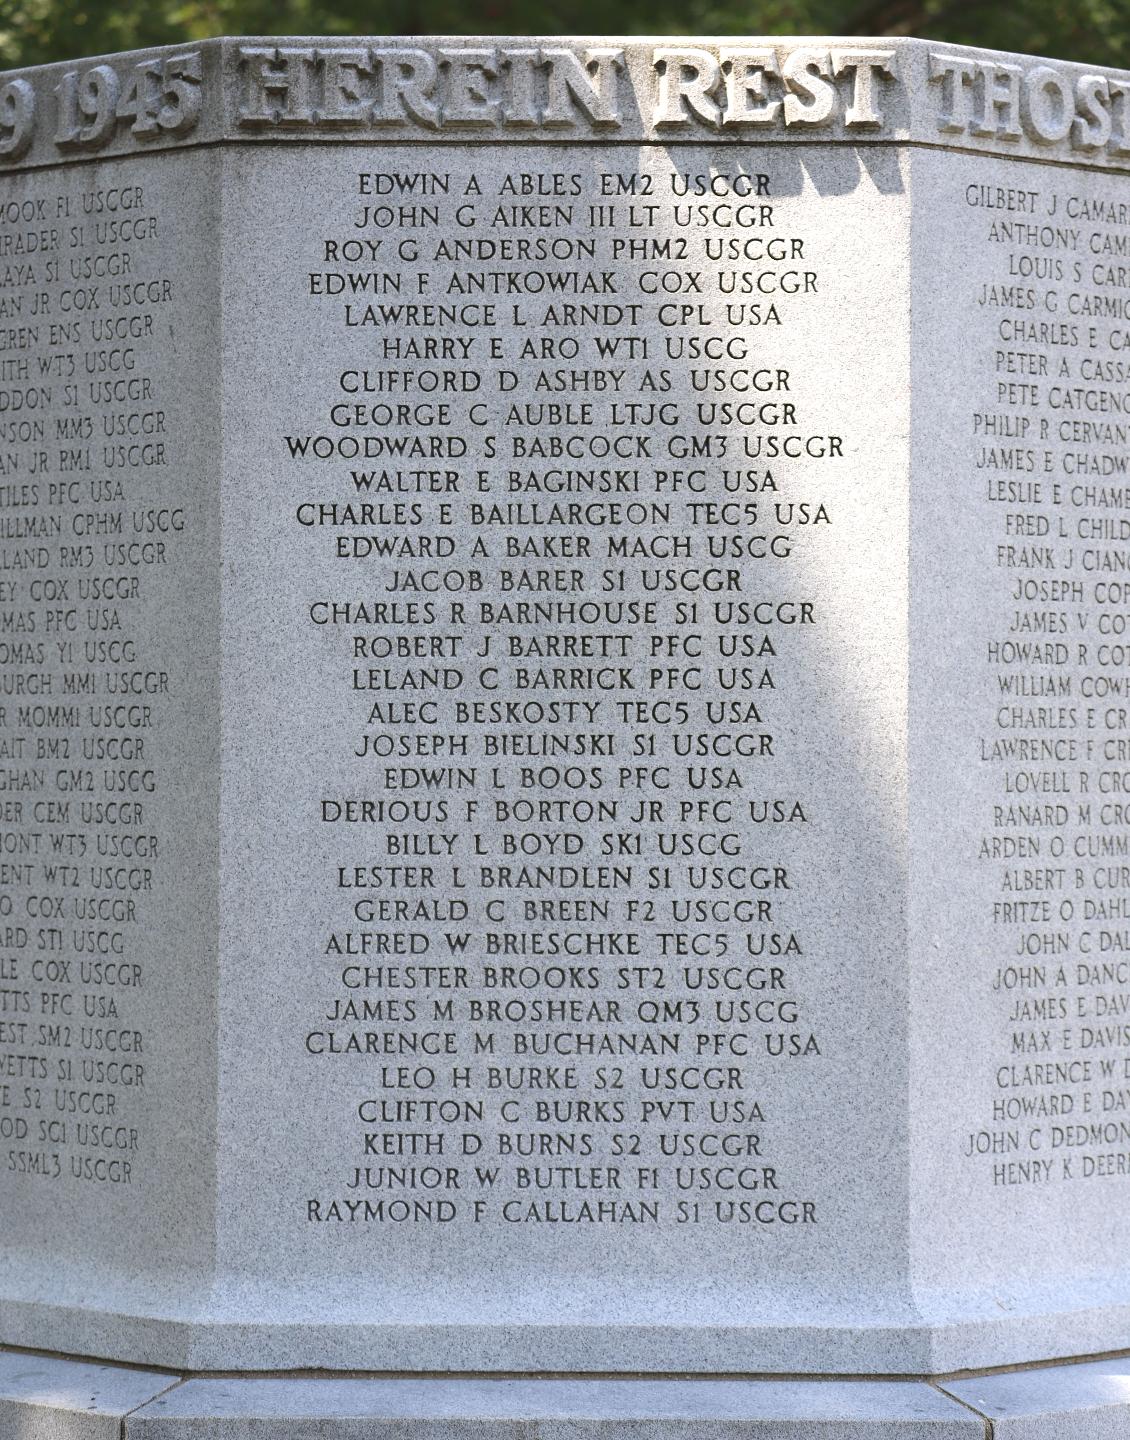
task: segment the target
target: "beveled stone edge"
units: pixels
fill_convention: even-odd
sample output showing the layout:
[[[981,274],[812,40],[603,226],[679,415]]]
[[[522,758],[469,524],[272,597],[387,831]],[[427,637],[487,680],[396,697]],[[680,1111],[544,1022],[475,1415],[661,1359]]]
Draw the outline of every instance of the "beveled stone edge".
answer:
[[[101,1360],[189,1373],[284,1373],[297,1370],[357,1374],[651,1374],[715,1376],[791,1375],[864,1377],[939,1376],[1045,1366],[1130,1352],[1130,1304],[1107,1303],[1083,1309],[986,1318],[919,1320],[915,1322],[730,1325],[561,1323],[549,1324],[281,1320],[196,1311],[174,1314],[140,1313],[109,1300],[103,1308],[39,1303],[0,1296],[0,1346],[58,1354],[97,1354]]]
[[[224,143],[349,143],[377,137],[412,144],[634,143],[811,143],[919,145],[1124,172],[1130,170],[1130,71],[900,37],[486,37],[227,37],[0,72],[0,174],[67,163]]]
[[[928,1419],[941,1440],[976,1435],[971,1407],[925,1380],[825,1377],[680,1380],[662,1377],[571,1378],[400,1376],[201,1375],[123,1367],[53,1355],[0,1349],[0,1418],[6,1406],[18,1408],[21,1420],[83,1418],[94,1412],[74,1401],[84,1379],[96,1371],[111,1392],[116,1384],[130,1392],[126,1404],[99,1406],[98,1419],[121,1419],[120,1440],[158,1435],[167,1424],[256,1420],[270,1422],[273,1437],[302,1436],[311,1422],[329,1419],[364,1422],[366,1436],[386,1426],[400,1436],[411,1424],[426,1427],[431,1436],[448,1425],[490,1424],[492,1434],[526,1435],[531,1420],[548,1436],[553,1424],[617,1425],[646,1422],[670,1425],[674,1437],[684,1428],[689,1436],[711,1423],[740,1428],[743,1422],[885,1421],[919,1426]],[[66,1395],[47,1400],[5,1382],[4,1362],[12,1359],[49,1372]],[[141,1376],[149,1377],[148,1394],[138,1392]]]

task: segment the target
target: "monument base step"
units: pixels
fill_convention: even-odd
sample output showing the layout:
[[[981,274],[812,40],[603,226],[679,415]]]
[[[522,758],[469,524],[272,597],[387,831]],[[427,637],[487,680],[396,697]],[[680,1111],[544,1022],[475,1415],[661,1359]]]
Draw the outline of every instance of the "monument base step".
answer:
[[[0,1437],[4,1440],[333,1440],[545,1440],[932,1440],[1113,1440],[1130,1435],[1130,1356],[949,1378],[884,1380],[831,1378],[702,1380],[602,1378],[560,1379],[192,1376],[0,1349]]]

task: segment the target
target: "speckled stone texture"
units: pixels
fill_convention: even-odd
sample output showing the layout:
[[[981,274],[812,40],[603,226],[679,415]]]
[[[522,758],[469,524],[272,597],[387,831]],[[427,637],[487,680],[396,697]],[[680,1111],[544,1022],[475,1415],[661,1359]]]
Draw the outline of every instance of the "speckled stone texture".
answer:
[[[493,1435],[518,1440],[533,1429],[547,1440],[596,1440],[605,1433],[640,1440],[804,1440],[971,1440],[984,1434],[981,1420],[930,1385],[915,1382],[693,1381],[544,1380],[189,1379],[177,1384],[172,1377],[14,1356],[23,1366],[0,1367],[0,1407],[9,1406],[24,1428],[0,1429],[5,1440],[92,1440],[121,1434],[124,1440],[285,1440],[300,1436],[328,1440],[374,1440],[409,1436],[424,1440],[466,1440]],[[97,1398],[100,1429],[80,1413],[88,1392]],[[68,1428],[56,1428],[56,1406]]]
[[[941,1388],[987,1418],[991,1425],[993,1440],[1102,1440],[1118,1440],[1130,1432],[1130,1356],[1088,1363],[1040,1368],[945,1382]]]
[[[370,37],[217,40],[0,76],[0,1344],[174,1371],[735,1376],[734,1384],[189,1380],[126,1424],[139,1434],[327,1434],[504,1424],[756,1435],[974,1434],[983,1421],[921,1378],[1130,1350],[1130,491],[1130,74],[909,39]],[[1001,1426],[1053,1423],[1037,1417],[1023,1377],[1000,1383]]]
[[[546,1440],[579,1440],[606,1432],[644,1440],[688,1440],[703,1434],[722,1440],[798,1440],[807,1435],[826,1440],[906,1436],[908,1440],[959,1440],[981,1434],[980,1422],[928,1385],[904,1382],[795,1382],[625,1381],[592,1379],[583,1381],[269,1380],[188,1382],[132,1418],[130,1432],[143,1440],[203,1440],[207,1436],[301,1433],[344,1440],[412,1433],[431,1440],[491,1434],[517,1439],[534,1426]]]
[[[604,1435],[640,1440],[945,1440],[1116,1440],[1130,1429],[1130,1362],[1126,1359],[1020,1370],[960,1380],[923,1381],[775,1380],[764,1381],[345,1379],[271,1378],[195,1378],[0,1351],[0,1435],[5,1440],[328,1440],[469,1440],[489,1436],[519,1440],[533,1429],[546,1440],[600,1440]]]
[[[177,1383],[178,1377],[147,1370],[136,1370],[95,1363],[60,1359],[33,1354],[0,1351],[0,1435],[5,1440],[122,1440],[125,1418]]]

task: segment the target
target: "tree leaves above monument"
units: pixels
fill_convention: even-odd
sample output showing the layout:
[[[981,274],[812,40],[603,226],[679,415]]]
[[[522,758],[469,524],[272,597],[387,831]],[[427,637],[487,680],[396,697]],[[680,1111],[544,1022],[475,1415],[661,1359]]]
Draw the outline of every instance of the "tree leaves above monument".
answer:
[[[390,0],[378,7],[361,0],[140,0],[0,0],[0,65],[7,68],[224,34],[527,34],[542,33],[641,34],[804,34],[909,35],[1115,66],[1130,66],[1130,0],[1014,0],[1006,6],[995,0],[764,0],[754,8],[728,0],[579,0],[565,9],[546,0]]]

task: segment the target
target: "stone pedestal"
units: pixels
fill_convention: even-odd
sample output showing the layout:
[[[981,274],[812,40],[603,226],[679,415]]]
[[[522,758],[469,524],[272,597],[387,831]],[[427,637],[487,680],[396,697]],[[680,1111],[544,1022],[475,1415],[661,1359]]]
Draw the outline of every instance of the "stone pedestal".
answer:
[[[1130,491],[1130,75],[903,39],[488,39],[223,40],[13,73],[0,82],[0,1177],[5,1403],[44,1433],[350,1434],[485,1425],[843,1435],[1053,1434],[1056,1424],[1123,1426],[1120,1361],[976,1378],[978,1372],[1130,1351],[1130,828]]]

